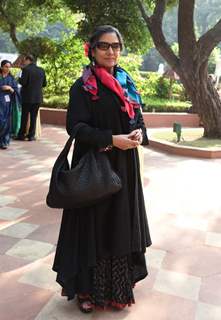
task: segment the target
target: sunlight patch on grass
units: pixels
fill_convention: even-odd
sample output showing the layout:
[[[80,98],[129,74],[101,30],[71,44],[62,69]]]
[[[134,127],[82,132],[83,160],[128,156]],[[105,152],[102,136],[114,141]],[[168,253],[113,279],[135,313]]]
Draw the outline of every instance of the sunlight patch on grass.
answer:
[[[203,130],[202,128],[196,129],[183,129],[182,132],[182,138],[181,140],[178,144],[177,141],[176,133],[173,132],[172,127],[171,129],[165,130],[160,130],[152,134],[151,137],[155,139],[162,140],[178,145],[185,146],[203,148],[211,149],[212,148],[221,148],[221,139],[208,139],[203,137]]]

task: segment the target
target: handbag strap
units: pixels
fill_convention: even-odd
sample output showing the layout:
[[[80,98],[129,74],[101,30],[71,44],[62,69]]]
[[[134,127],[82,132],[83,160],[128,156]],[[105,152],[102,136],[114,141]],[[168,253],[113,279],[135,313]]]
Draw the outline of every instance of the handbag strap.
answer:
[[[73,141],[77,134],[80,128],[84,127],[87,124],[83,123],[78,123],[78,124],[74,126],[73,131],[66,143],[63,149],[59,155],[58,158],[59,159],[66,157],[67,158],[69,151],[72,145]]]

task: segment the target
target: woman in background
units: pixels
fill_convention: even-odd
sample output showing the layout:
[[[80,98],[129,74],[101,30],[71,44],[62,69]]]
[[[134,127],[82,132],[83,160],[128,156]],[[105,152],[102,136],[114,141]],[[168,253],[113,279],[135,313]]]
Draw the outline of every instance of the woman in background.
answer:
[[[13,106],[19,98],[19,95],[17,83],[14,78],[10,72],[11,62],[7,60],[3,60],[1,63],[0,74],[0,149],[7,149],[10,142],[10,138],[12,130],[12,110]]]

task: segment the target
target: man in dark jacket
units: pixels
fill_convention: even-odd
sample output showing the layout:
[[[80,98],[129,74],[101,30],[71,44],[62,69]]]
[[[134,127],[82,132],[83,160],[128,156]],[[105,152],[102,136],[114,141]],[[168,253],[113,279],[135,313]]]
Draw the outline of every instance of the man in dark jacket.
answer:
[[[26,130],[28,119],[28,115],[30,112],[30,125],[27,137],[29,141],[35,140],[36,121],[38,112],[40,105],[43,101],[43,97],[42,88],[46,86],[46,78],[44,70],[36,65],[34,62],[35,61],[32,55],[26,55],[24,62],[24,66],[19,82],[22,86],[21,90],[22,106],[22,110],[21,125],[20,130],[17,137],[18,140],[26,140]]]

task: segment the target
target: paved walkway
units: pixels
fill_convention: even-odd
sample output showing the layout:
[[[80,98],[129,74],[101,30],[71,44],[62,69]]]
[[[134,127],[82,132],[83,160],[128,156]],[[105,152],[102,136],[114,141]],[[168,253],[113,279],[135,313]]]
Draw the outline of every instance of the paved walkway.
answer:
[[[13,142],[8,150],[0,152],[0,178],[0,283],[1,293],[0,306],[0,319],[5,320],[65,320],[90,319],[106,320],[110,319],[145,320],[221,320],[221,202],[220,198],[221,160],[203,160],[173,156],[145,149],[144,191],[153,244],[146,254],[150,273],[149,277],[137,285],[135,289],[136,305],[121,312],[96,312],[90,315],[84,315],[79,312],[74,301],[68,302],[59,294],[60,289],[55,280],[55,275],[51,270],[61,215],[60,211],[48,209],[45,204],[51,167],[66,138],[65,129],[51,126],[44,126],[41,139],[35,142]]]

